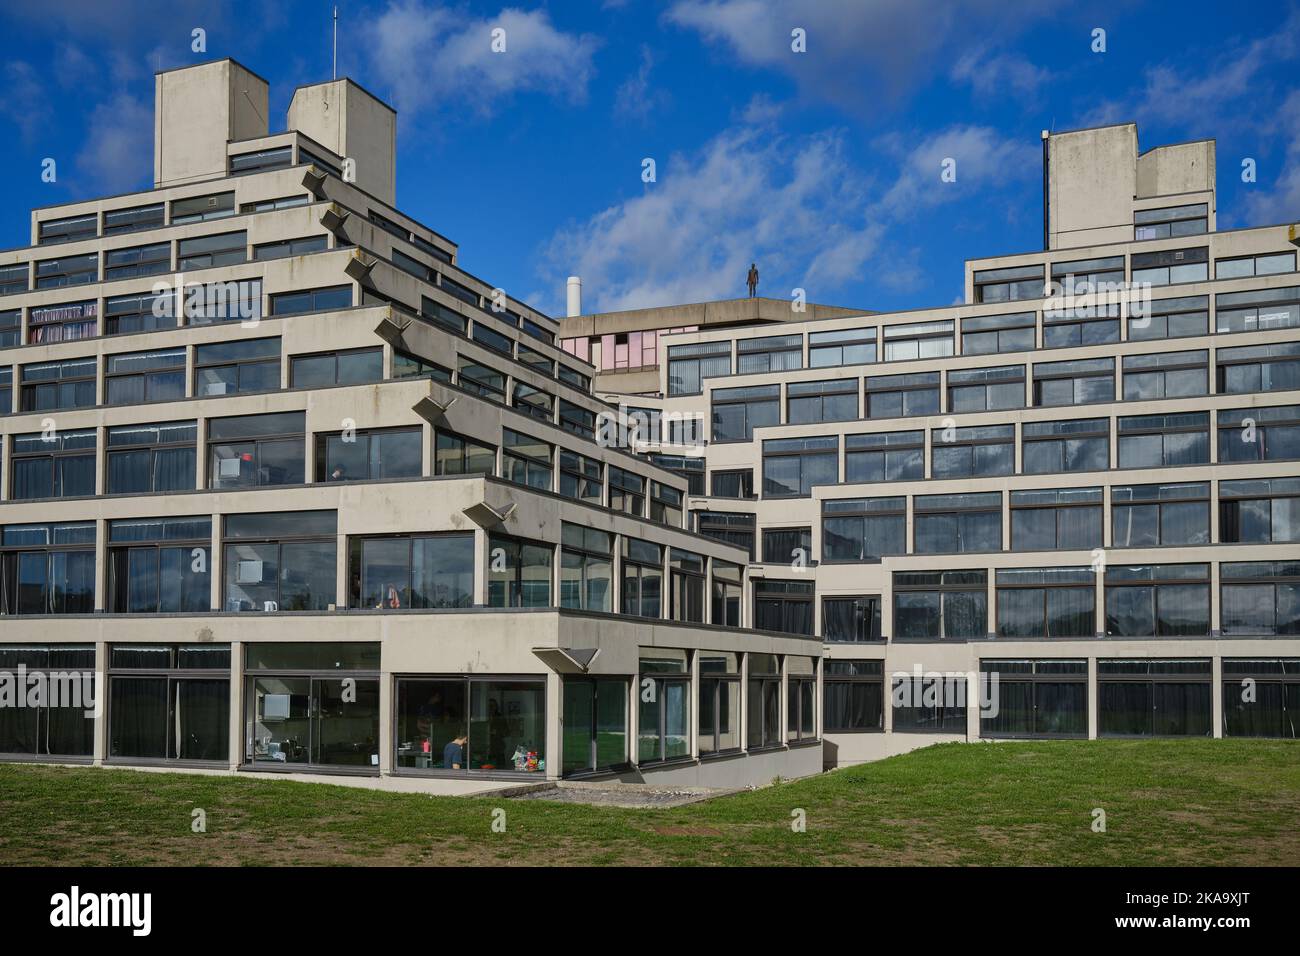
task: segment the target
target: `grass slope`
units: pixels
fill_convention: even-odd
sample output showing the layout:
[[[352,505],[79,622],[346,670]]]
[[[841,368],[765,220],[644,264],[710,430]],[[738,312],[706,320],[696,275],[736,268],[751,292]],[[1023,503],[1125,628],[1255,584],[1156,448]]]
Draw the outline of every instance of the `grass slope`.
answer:
[[[629,810],[529,801],[430,797],[297,782],[0,764],[0,863],[8,865],[243,865],[312,864],[467,865],[479,864],[778,865],[1002,864],[1007,865],[1293,865],[1300,861],[1300,744],[1279,741],[1185,740],[1177,741],[1060,741],[990,745],[946,744],[858,767],[673,810]],[[206,810],[207,833],[191,833],[191,810]],[[491,832],[492,810],[507,809],[506,833]],[[807,832],[792,832],[791,811],[806,810]],[[1106,811],[1106,833],[1092,832],[1093,808]]]

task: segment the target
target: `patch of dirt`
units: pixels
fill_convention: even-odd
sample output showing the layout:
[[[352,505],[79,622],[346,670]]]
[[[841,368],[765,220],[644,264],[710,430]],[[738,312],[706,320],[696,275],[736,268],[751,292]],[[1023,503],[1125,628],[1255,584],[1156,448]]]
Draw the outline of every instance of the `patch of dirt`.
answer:
[[[704,826],[674,825],[666,825],[664,826],[656,826],[652,828],[656,834],[670,836],[719,836],[724,835],[722,831],[712,827]]]

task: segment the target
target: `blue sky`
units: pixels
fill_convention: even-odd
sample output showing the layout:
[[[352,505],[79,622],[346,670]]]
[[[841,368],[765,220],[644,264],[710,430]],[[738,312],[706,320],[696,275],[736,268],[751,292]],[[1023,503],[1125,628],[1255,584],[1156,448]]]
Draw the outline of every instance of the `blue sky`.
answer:
[[[553,315],[562,310],[566,275],[582,274],[587,311],[743,296],[747,264],[758,261],[761,293],[784,298],[804,287],[809,300],[879,310],[950,304],[960,296],[963,259],[1041,248],[1040,132],[1135,120],[1142,148],[1191,139],[1217,137],[1220,229],[1300,219],[1300,11],[1292,2],[1047,3],[1042,0],[578,0],[516,4],[340,0],[339,70],[398,107],[398,206],[460,244],[462,266]],[[149,187],[154,70],[231,55],[271,82],[271,130],[280,130],[293,87],[330,77],[330,2],[216,3],[203,0],[0,0],[0,129],[5,193],[0,248],[26,244],[31,207]],[[57,183],[39,178],[45,156],[58,161]],[[206,29],[207,53],[190,51],[193,28]],[[490,52],[492,28],[505,28],[506,52]],[[956,159],[957,182],[939,180],[945,158]],[[1242,159],[1255,160],[1257,181],[1241,182]],[[806,53],[791,50],[794,29],[805,31]],[[656,182],[642,182],[644,159],[655,160]],[[1105,30],[1105,52],[1093,52],[1097,28]]]

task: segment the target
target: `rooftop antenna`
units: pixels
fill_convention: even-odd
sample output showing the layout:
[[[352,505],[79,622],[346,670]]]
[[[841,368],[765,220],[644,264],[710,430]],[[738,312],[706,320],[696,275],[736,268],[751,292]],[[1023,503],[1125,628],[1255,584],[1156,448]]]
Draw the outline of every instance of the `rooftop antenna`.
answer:
[[[337,50],[338,8],[336,4],[333,9],[333,74],[332,79],[337,80]]]

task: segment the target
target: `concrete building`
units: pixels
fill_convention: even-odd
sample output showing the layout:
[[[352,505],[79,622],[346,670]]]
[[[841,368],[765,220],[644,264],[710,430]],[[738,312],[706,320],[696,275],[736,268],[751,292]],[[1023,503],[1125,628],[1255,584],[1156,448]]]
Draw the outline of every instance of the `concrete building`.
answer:
[[[1178,164],[1214,162],[1212,143],[1147,162],[1134,151],[1132,196],[1052,199],[1051,228],[1066,246],[967,263],[968,305],[885,315],[761,299],[555,321],[460,268],[458,246],[394,207],[395,113],[348,79],[297,90],[285,133],[268,130],[266,81],[229,60],[158,74],[154,190],[35,210],[30,245],[0,254],[0,758],[483,781],[595,776],[678,785],[753,785],[941,741],[986,737],[1175,734],[1292,736],[1300,702],[1300,528],[1290,510],[1300,495],[1300,286],[1286,226],[1214,233],[1213,180]],[[1053,136],[1053,189],[1130,190],[1129,181],[1088,171],[1093,157],[1123,158],[1134,129]],[[1044,299],[1045,281],[1128,280],[1161,286],[1148,309]],[[596,368],[577,353],[638,332],[638,365]],[[1072,136],[1100,137],[1099,147],[1072,151]]]

